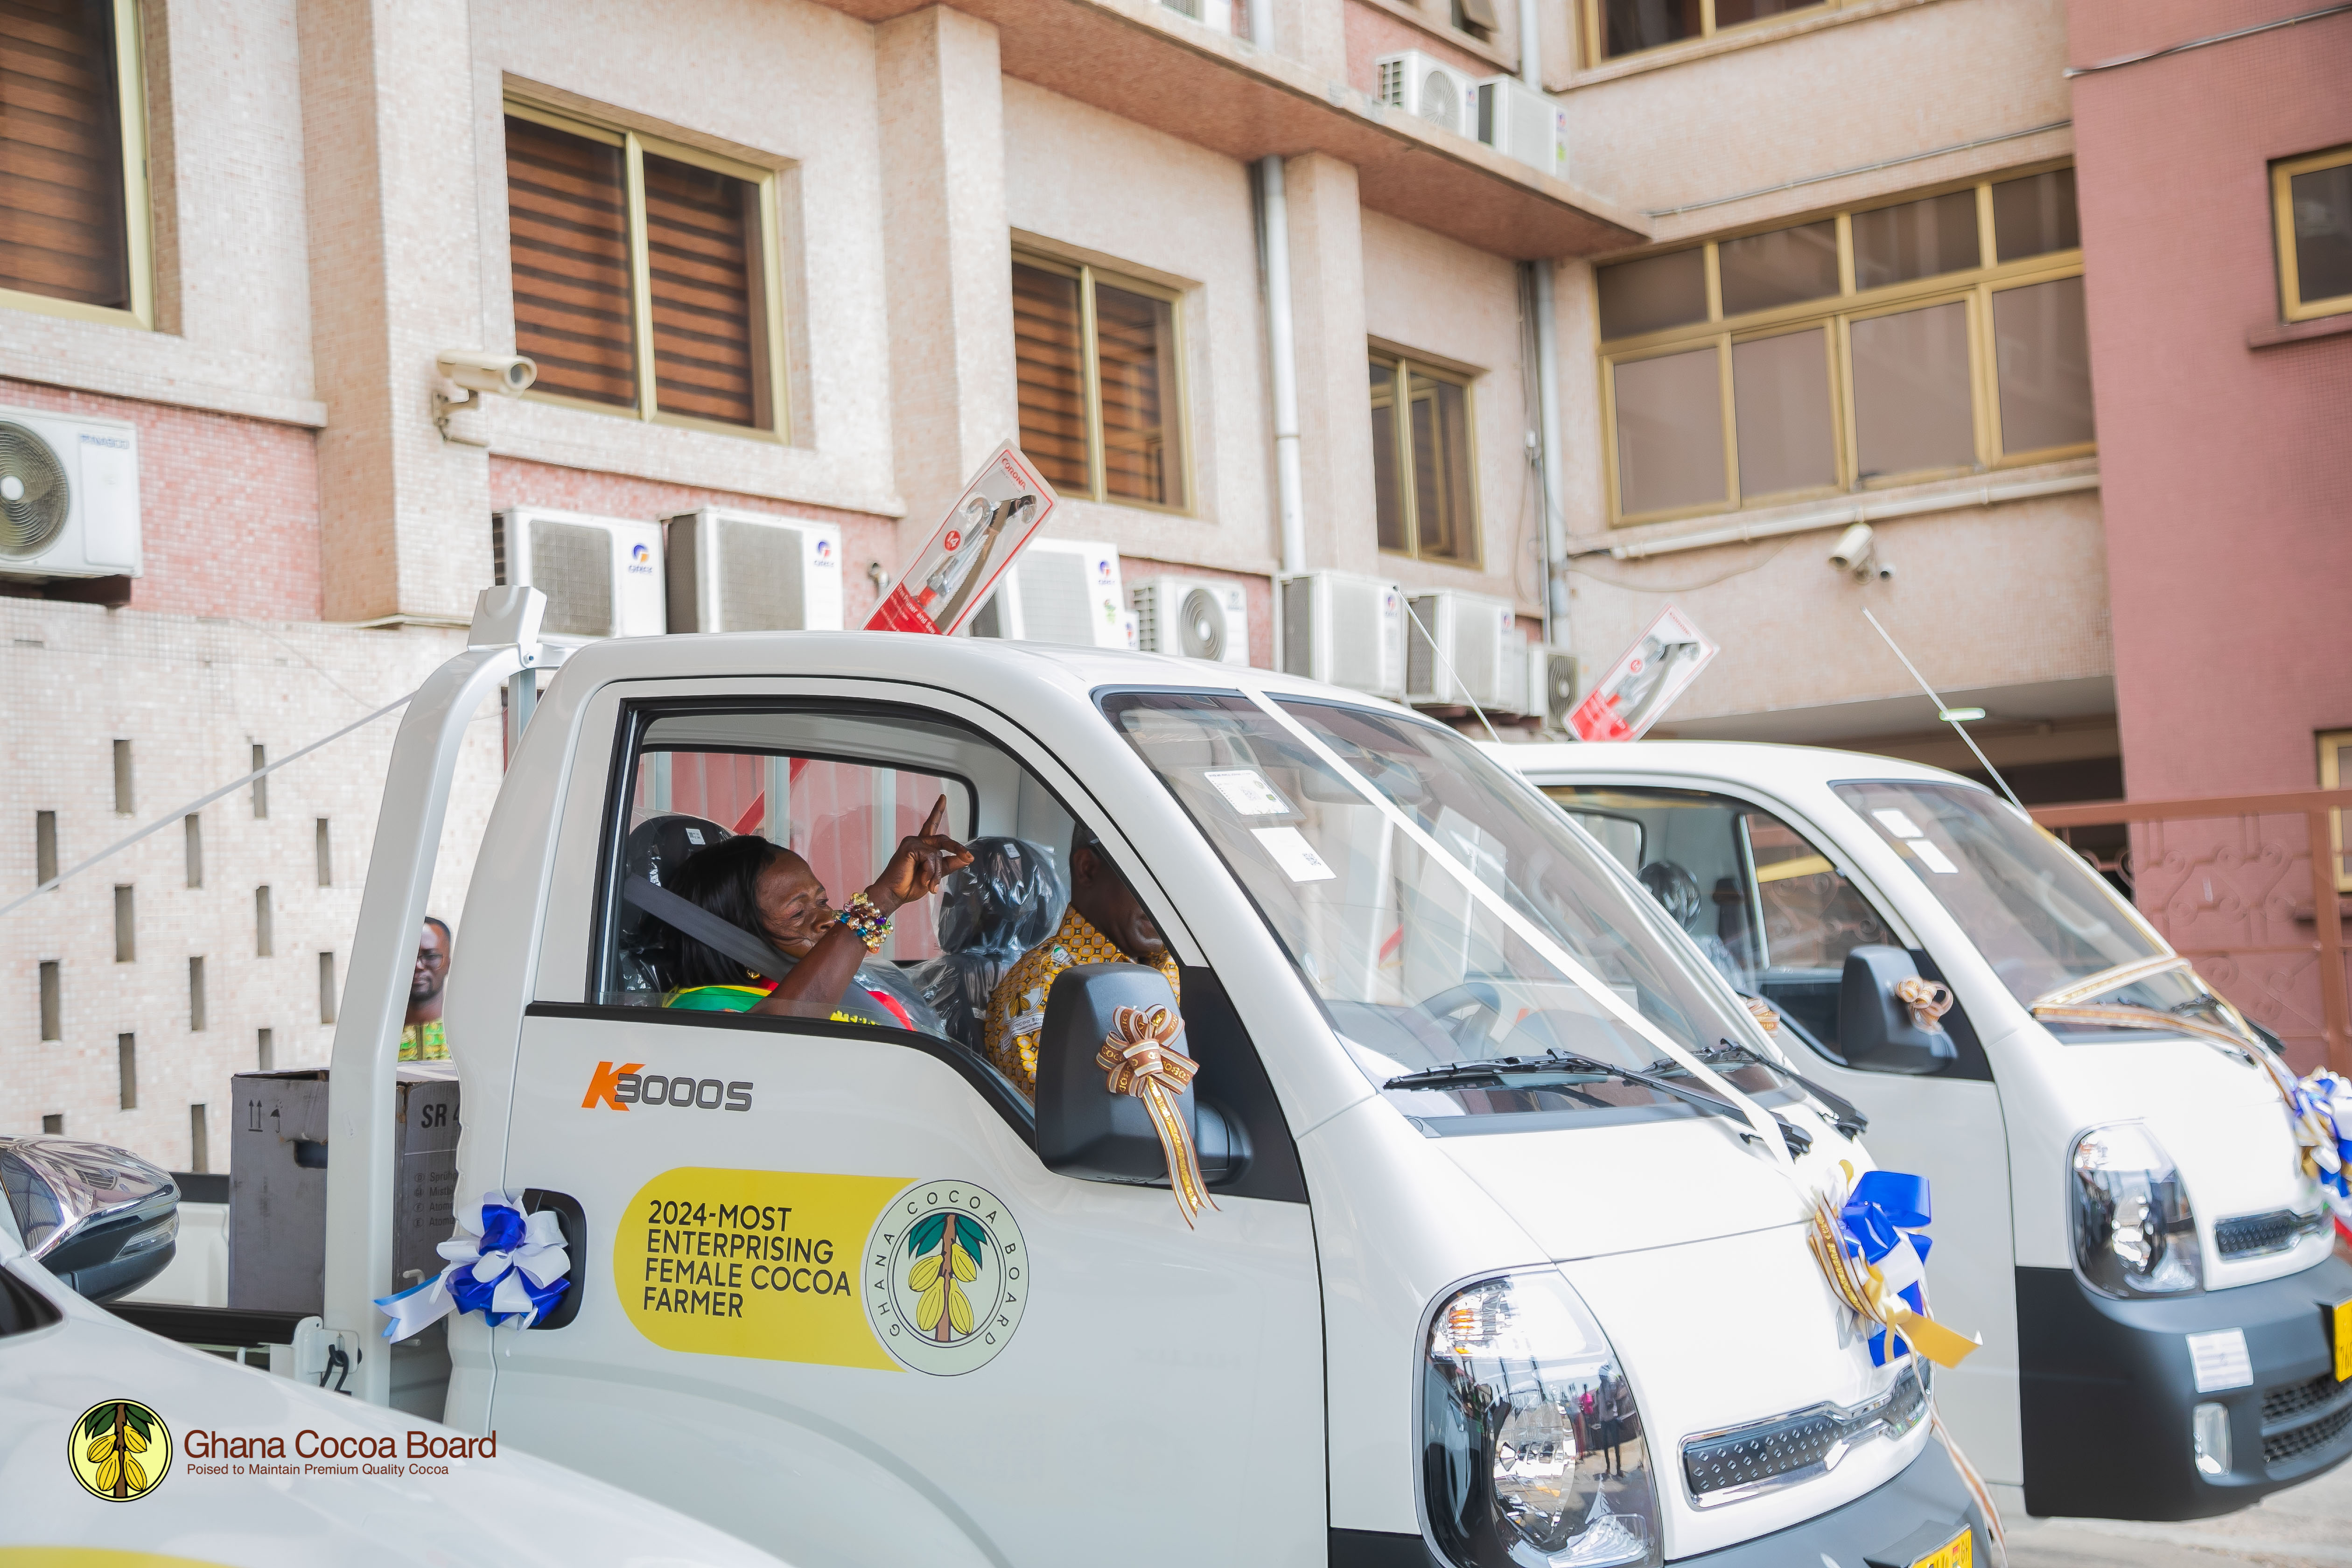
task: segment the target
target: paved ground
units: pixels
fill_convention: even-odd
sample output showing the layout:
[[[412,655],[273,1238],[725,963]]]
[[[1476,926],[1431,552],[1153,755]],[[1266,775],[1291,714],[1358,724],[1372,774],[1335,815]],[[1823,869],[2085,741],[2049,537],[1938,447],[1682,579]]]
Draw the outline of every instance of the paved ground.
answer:
[[[2312,1481],[2273,1495],[2256,1506],[2221,1518],[2180,1524],[2062,1520],[2007,1531],[2011,1568],[2214,1568],[2217,1564],[2252,1563],[2278,1568],[2352,1568],[2352,1462]]]

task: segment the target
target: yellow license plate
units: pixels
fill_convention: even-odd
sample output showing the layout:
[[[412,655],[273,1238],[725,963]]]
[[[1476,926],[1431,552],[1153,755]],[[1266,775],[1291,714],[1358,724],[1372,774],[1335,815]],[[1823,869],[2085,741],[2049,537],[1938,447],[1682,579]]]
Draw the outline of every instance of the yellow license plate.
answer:
[[[2338,1382],[2352,1381],[2352,1299],[2333,1305],[2330,1313],[2331,1317],[2334,1375]]]
[[[1913,1563],[1909,1568],[1972,1568],[1972,1530],[1964,1526],[1955,1537],[1935,1551]]]

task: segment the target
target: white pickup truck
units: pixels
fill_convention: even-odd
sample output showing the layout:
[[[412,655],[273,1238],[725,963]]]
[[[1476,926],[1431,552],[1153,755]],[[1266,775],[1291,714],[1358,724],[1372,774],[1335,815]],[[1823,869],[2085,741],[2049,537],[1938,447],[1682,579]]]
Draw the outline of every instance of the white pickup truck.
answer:
[[[2333,1227],[2317,1183],[2304,1174],[2264,1039],[2077,856],[1982,785],[1927,766],[1818,748],[1685,742],[1496,748],[1651,887],[1737,988],[1769,1000],[1805,1072],[1863,1109],[1875,1153],[1934,1181],[1939,1304],[1986,1341],[1939,1388],[1944,1415],[2003,1502],[2033,1514],[2180,1520],[2230,1511],[2352,1457],[2352,1266],[2331,1255]],[[1934,1035],[1908,1028],[1888,995],[1908,979],[1948,986],[1954,1002]]]
[[[1872,1169],[1841,1107],[1812,1094],[1629,874],[1466,740],[1405,710],[1257,670],[1090,650],[859,633],[675,637],[594,643],[572,654],[540,700],[496,801],[461,920],[444,1017],[461,1080],[460,1193],[508,1189],[563,1217],[571,1287],[530,1328],[453,1319],[446,1419],[674,1505],[807,1567],[1062,1563],[1329,1565],[1960,1564],[1997,1560],[1997,1522],[1932,1423],[1929,1371],[1841,1300],[1808,1244],[1816,1195]],[[1177,999],[1153,967],[1079,964],[1039,998],[1036,1102],[990,1064],[968,1008],[875,1022],[665,1007],[670,942],[645,899],[693,846],[755,831],[803,854],[837,898],[862,885],[942,795],[949,832],[992,853],[1058,862],[1087,835],[1140,900],[1175,962],[1192,1081],[1178,1101],[1215,1206],[1181,1213],[1142,1102],[1109,1092],[1098,1054],[1114,1002]],[[381,1401],[390,1374],[372,1300],[391,1291],[389,1134],[395,1039],[457,731],[531,650],[528,605],[494,589],[472,640],[412,704],[396,745],[333,1057],[326,1324],[359,1359],[351,1387]],[[877,963],[985,992],[1005,933],[1056,931],[1050,877],[1008,902],[961,882],[901,910]]]

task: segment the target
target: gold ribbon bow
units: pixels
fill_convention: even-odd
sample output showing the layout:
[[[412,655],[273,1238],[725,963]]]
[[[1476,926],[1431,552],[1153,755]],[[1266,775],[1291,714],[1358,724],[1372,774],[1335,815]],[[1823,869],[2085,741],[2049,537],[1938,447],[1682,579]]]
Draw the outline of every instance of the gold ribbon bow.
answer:
[[[1928,1033],[1941,1033],[1939,1019],[1953,1006],[1953,994],[1948,986],[1915,975],[1903,980],[1896,986],[1895,994],[1909,1009],[1914,1028]]]
[[[1175,1102],[1198,1070],[1198,1063],[1175,1047],[1183,1028],[1180,1015],[1169,1007],[1139,1008],[1121,1006],[1114,1011],[1113,1027],[1097,1054],[1097,1065],[1107,1069],[1108,1092],[1134,1096],[1144,1103],[1160,1139],[1177,1203],[1190,1227],[1202,1207],[1216,1207],[1207,1193],[1191,1133]]]
[[[1881,1268],[1847,1250],[1842,1213],[1854,1176],[1851,1163],[1841,1162],[1848,1185],[1835,1194],[1814,1193],[1808,1245],[1841,1300],[1861,1317],[1899,1335],[1919,1352],[1940,1366],[1954,1367],[1980,1345],[1912,1309],[1887,1282]]]

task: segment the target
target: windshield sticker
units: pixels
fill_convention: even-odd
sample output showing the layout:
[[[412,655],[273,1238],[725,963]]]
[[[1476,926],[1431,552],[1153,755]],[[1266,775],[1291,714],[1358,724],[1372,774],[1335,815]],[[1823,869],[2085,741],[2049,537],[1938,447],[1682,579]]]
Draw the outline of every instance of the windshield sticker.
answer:
[[[633,1196],[616,1228],[612,1254],[614,1283],[625,1315],[647,1340],[664,1350],[892,1371],[898,1364],[883,1349],[858,1300],[859,1247],[905,1184],[905,1178],[708,1168],[677,1168],[657,1174]]]
[[[1901,809],[1875,809],[1871,814],[1888,832],[1905,839],[1916,839],[1923,837],[1922,831]]]
[[[1923,837],[1906,841],[1915,855],[1932,870],[1943,874],[1957,874],[1959,868],[1934,841]]]
[[[867,1319],[881,1345],[906,1368],[937,1376],[956,1376],[980,1369],[1003,1350],[1021,1322],[1028,1295],[1028,1258],[1024,1238],[1008,1205],[987,1190],[969,1182],[933,1179],[898,1193],[877,1219],[863,1253],[863,1291]]]
[[[1207,770],[1202,775],[1219,793],[1234,811],[1244,816],[1294,815],[1294,807],[1255,769]]]
[[[1294,883],[1331,879],[1337,875],[1322,858],[1299,829],[1286,826],[1252,829],[1252,834],[1265,851]]]

